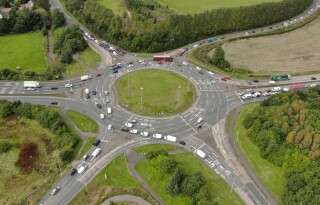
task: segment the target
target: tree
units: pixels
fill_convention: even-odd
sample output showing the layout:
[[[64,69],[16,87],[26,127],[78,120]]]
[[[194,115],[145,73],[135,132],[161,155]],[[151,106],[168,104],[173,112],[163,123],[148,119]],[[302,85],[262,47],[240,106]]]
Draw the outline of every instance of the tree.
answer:
[[[51,21],[54,28],[57,28],[63,26],[65,24],[66,20],[63,13],[61,12],[57,9],[55,9],[51,14]]]
[[[296,192],[305,185],[304,179],[302,175],[298,174],[295,174],[291,175],[288,179],[287,184],[287,188],[289,191]]]
[[[225,56],[224,56],[225,54],[223,48],[221,46],[217,46],[215,50],[215,52],[211,60],[210,61],[211,64],[215,65],[219,68],[223,69],[228,68],[230,68],[230,64],[229,62],[225,60]]]
[[[50,12],[50,5],[49,0],[35,0],[34,8],[42,8],[46,10],[48,12]]]
[[[9,142],[5,141],[0,141],[0,154],[3,153],[10,151],[10,149],[11,149],[13,145]]]
[[[165,173],[172,173],[175,169],[177,165],[177,161],[175,159],[171,158],[167,158],[162,161],[160,167],[161,165],[161,170]]]
[[[200,189],[205,183],[205,180],[201,172],[198,172],[196,173],[190,177],[188,177],[183,181],[182,188],[182,193],[186,196],[196,196],[196,195]]]
[[[182,184],[185,177],[183,169],[182,170],[179,166],[175,171],[173,175],[171,176],[167,189],[167,191],[170,195],[175,196],[177,195],[181,192],[182,188]]]
[[[59,155],[60,159],[65,163],[67,163],[71,162],[71,161],[73,157],[74,151],[72,150],[64,150],[66,151],[62,151]]]

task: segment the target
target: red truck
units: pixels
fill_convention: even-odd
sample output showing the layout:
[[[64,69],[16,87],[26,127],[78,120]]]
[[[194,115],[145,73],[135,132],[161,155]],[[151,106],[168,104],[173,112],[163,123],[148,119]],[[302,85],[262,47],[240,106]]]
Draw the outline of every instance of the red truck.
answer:
[[[153,61],[164,61],[173,62],[173,57],[169,56],[153,56]]]

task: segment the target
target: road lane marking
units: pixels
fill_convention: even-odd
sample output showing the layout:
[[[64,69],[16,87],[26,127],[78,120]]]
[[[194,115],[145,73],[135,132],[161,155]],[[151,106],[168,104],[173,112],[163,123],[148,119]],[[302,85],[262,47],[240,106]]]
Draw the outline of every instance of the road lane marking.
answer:
[[[183,118],[180,114],[180,118],[191,128],[197,133],[198,133],[197,130],[196,130]]]
[[[243,104],[245,103],[243,101],[237,93],[238,92],[234,91],[235,93],[241,101],[242,103]]]

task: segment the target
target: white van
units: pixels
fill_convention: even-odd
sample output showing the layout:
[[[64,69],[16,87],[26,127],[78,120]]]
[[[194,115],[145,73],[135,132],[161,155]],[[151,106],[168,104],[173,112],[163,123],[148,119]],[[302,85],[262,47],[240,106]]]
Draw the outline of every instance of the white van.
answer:
[[[154,135],[153,133],[153,137],[157,139],[161,139],[162,138],[162,134],[155,133]]]
[[[112,111],[110,107],[107,108],[107,113],[110,114],[112,113]]]
[[[83,165],[77,170],[78,174],[82,174],[87,168],[87,165]]]
[[[98,156],[101,151],[101,149],[99,148],[97,148],[93,151],[92,156],[94,157]]]
[[[104,119],[105,117],[105,115],[101,113],[100,116],[101,119]]]
[[[168,141],[175,142],[177,141],[177,138],[173,136],[169,135],[165,136],[164,139]]]

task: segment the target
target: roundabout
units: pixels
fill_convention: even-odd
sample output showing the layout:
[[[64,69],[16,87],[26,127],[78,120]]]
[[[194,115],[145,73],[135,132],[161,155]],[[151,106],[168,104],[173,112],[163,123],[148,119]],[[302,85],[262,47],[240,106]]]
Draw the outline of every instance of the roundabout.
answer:
[[[196,97],[196,90],[194,85],[187,79],[176,73],[169,71],[150,69],[143,70],[131,72],[119,78],[115,83],[119,104],[129,111],[142,115],[153,117],[164,117],[183,112],[192,105]]]

